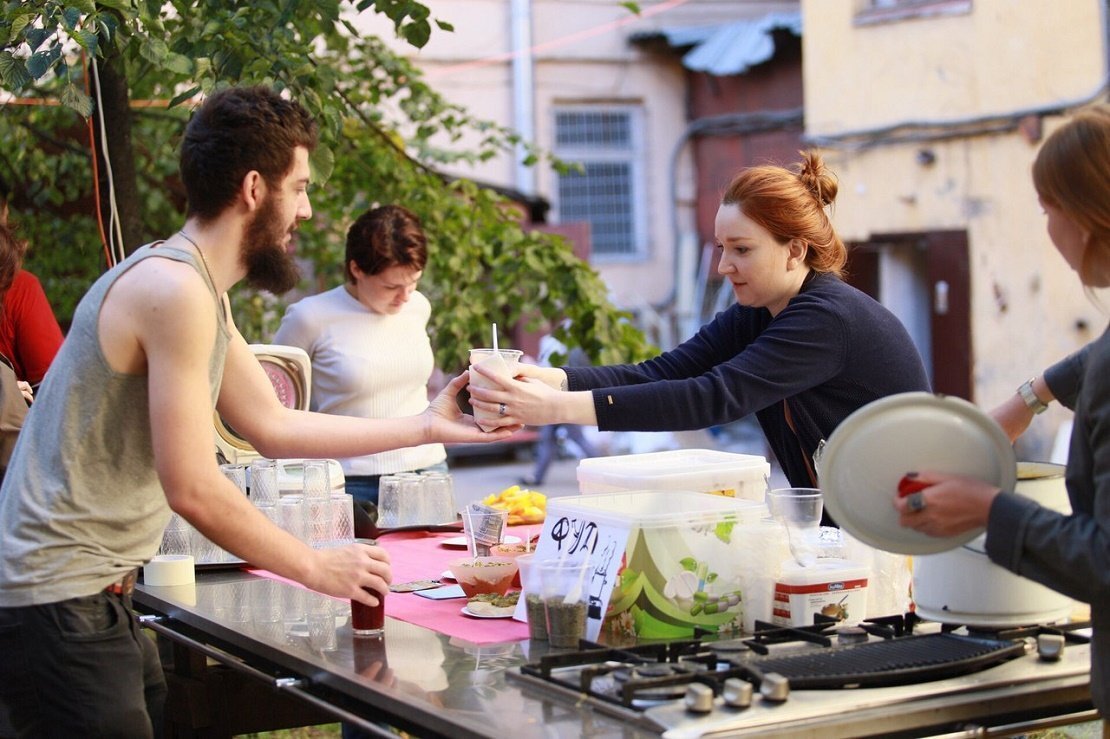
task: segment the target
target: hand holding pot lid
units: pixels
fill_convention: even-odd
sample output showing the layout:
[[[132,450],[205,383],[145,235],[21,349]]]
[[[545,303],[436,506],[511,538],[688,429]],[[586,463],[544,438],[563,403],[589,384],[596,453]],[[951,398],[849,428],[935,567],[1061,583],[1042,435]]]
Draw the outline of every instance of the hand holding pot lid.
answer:
[[[1005,490],[1013,490],[1016,478],[1016,461],[1008,438],[991,418],[969,402],[958,398],[917,392],[890,396],[870,403],[849,416],[830,437],[816,465],[827,508],[840,526],[859,540],[881,550],[906,554],[927,554],[950,550],[981,535],[982,527],[953,535],[935,536],[903,526],[894,503],[906,472],[923,471],[971,477]]]

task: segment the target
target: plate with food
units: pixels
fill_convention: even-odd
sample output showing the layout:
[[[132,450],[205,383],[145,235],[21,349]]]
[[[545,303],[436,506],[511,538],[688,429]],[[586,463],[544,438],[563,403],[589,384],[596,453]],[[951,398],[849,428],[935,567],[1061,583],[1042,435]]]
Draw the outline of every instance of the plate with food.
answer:
[[[480,594],[471,598],[461,611],[464,615],[476,618],[511,618],[515,612],[520,593],[518,590],[502,595],[491,593]]]
[[[466,536],[457,536],[445,539],[440,542],[440,545],[449,548],[467,549],[468,543]],[[502,543],[509,544],[519,543],[522,541],[519,537],[511,535],[503,536]]]
[[[546,496],[542,493],[524,488],[518,485],[513,485],[496,494],[492,494],[480,501],[485,505],[501,510],[508,510],[508,525],[538,524],[543,522],[546,514]]]

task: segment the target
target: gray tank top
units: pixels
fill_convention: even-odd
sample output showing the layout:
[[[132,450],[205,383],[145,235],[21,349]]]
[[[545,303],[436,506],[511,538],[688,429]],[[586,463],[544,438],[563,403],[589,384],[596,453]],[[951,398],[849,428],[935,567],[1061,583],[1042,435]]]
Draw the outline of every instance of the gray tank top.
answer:
[[[70,331],[45,378],[21,432],[0,492],[0,608],[36,605],[94,594],[155,555],[171,513],[154,467],[147,376],[113,372],[102,353],[96,327],[104,298],[118,278],[142,259],[166,258],[191,264],[205,280],[217,308],[217,333],[208,364],[213,409],[219,392],[230,334],[221,300],[193,253],[159,244],[146,245],[98,279],[79,303]]]

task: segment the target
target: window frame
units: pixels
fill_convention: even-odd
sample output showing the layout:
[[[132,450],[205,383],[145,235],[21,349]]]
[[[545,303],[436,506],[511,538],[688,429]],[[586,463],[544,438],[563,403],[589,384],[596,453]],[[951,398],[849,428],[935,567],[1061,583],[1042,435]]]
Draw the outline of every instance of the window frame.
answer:
[[[550,115],[552,138],[551,150],[556,157],[569,163],[624,163],[629,165],[629,182],[632,213],[630,214],[632,251],[619,253],[598,251],[591,223],[591,263],[621,263],[645,261],[649,257],[645,179],[644,112],[642,104],[631,102],[569,102],[553,104]],[[629,136],[629,148],[624,148],[558,144],[559,131],[558,116],[567,113],[623,114],[628,116]],[[556,171],[553,192],[553,212],[559,223],[564,223],[560,190],[560,178],[564,176]]]
[[[859,7],[854,17],[854,25],[869,25],[913,19],[919,19],[971,14],[973,0],[887,0],[888,6],[880,6],[876,4],[877,0],[859,0]]]

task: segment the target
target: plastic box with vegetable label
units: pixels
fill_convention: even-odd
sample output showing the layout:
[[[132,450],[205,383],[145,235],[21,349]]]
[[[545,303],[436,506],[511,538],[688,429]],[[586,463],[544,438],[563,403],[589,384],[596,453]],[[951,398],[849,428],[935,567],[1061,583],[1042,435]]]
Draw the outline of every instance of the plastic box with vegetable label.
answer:
[[[692,491],[754,501],[764,501],[771,466],[763,456],[738,454],[706,449],[684,449],[660,452],[583,459],[576,470],[581,494],[609,493],[636,490],[663,490]]]
[[[766,512],[763,503],[686,491],[646,491],[549,498],[545,534],[561,520],[585,520],[597,525],[628,529],[628,537],[605,612],[601,638],[608,643],[618,643],[630,637],[651,638],[691,638],[697,628],[710,633],[730,633],[743,629],[744,589],[758,578],[759,560],[747,550],[748,533],[758,527]],[[599,551],[590,556],[604,556]],[[600,587],[591,581],[590,588]]]

